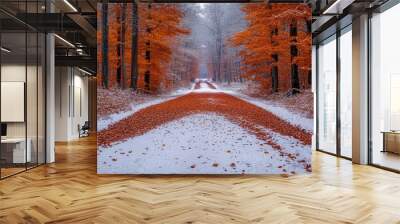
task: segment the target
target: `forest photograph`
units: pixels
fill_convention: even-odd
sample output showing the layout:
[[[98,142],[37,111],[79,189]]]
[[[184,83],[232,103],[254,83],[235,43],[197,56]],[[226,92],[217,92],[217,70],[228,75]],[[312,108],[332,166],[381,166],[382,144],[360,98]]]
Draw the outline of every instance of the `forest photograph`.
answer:
[[[98,20],[97,37],[98,60],[97,79],[97,158],[97,173],[102,174],[279,174],[283,175],[306,174],[311,172],[311,145],[314,125],[311,62],[311,10],[308,5],[296,3],[149,3],[98,3]]]

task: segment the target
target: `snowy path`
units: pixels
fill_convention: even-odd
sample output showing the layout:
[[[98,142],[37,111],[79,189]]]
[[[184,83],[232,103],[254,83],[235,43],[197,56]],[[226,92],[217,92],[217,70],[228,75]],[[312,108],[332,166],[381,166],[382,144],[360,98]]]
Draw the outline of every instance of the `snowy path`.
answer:
[[[227,94],[206,83],[202,83],[187,94],[158,104],[150,105],[135,112],[109,125],[98,134],[99,149],[98,173],[147,174],[238,174],[242,173],[253,174],[262,174],[301,173],[310,171],[311,150],[309,145],[311,141],[311,134],[303,129],[293,125],[272,113],[265,110],[262,106],[256,105],[231,94]]]
[[[302,144],[293,139],[284,137],[276,133],[272,133],[278,142],[285,145],[285,151],[298,153],[297,160],[287,159],[269,145],[262,141],[239,126],[218,115],[209,113],[192,115],[179,120],[168,123],[143,135],[128,140],[124,142],[113,145],[112,149],[103,149],[99,152],[101,155],[98,161],[98,172],[106,174],[180,174],[261,174],[270,173],[274,174],[285,173],[304,173],[304,165],[296,161],[299,160],[310,160],[309,147]]]

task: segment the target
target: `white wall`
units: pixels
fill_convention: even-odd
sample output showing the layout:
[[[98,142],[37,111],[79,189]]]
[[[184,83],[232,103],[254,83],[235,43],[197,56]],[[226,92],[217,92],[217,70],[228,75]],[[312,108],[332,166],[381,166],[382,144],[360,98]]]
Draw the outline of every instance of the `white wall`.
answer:
[[[25,77],[27,71],[28,73],[27,103],[28,135],[29,136],[31,129],[36,131],[36,123],[37,117],[36,113],[37,101],[36,84],[37,80],[33,79],[31,76],[33,73],[36,77],[36,66],[28,66],[17,64],[5,64],[1,66],[1,81],[8,82],[22,82],[26,83]],[[7,122],[8,126],[7,131],[8,137],[25,137],[25,130],[26,122]],[[1,110],[7,110],[7,108],[1,108]],[[34,111],[35,113],[31,112]]]
[[[88,121],[88,78],[81,72],[78,69],[70,67],[56,67],[56,76],[55,107],[55,124],[56,128],[55,139],[57,141],[69,141],[79,138],[78,125],[83,125],[85,121]]]
[[[7,126],[7,138],[25,138],[26,135],[29,140],[30,148],[31,148],[32,162],[44,163],[45,137],[45,129],[44,102],[45,98],[44,93],[45,93],[44,86],[44,75],[42,71],[42,67],[28,65],[15,63],[11,63],[7,64],[2,64],[1,69],[1,82],[24,82],[26,86],[26,107],[25,104],[20,109],[22,114],[26,112],[26,120],[19,122],[6,122]],[[5,111],[13,113],[13,111],[6,111],[13,109],[9,107],[1,108],[3,112]],[[24,90],[20,90],[22,95],[24,94]],[[8,96],[3,94],[2,98]],[[38,157],[39,161],[35,161]]]

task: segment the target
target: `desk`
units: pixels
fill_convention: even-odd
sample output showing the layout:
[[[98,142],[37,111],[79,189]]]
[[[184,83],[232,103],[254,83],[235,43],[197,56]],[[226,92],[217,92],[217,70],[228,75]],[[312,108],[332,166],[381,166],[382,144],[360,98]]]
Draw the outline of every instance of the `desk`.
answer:
[[[398,154],[400,154],[400,131],[388,131],[386,132],[382,132],[383,136],[383,151],[381,152],[390,152]]]
[[[1,139],[2,151],[1,153],[3,158],[8,162],[11,163],[18,164],[22,163],[31,162],[31,147],[32,141],[28,138],[25,142],[25,138],[4,138],[6,139]],[[25,148],[26,142],[28,143],[25,152]]]

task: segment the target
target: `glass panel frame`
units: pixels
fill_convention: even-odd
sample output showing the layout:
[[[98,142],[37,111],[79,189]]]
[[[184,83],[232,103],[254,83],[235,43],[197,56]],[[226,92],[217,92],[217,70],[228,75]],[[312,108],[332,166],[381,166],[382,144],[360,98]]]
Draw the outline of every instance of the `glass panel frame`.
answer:
[[[334,35],[320,43],[317,49],[317,77],[317,117],[317,150],[332,154],[336,154],[337,146],[337,135],[336,122],[337,118],[336,111],[337,91],[336,93],[337,85],[337,80],[336,79],[337,75],[336,54],[337,50],[336,35]]]
[[[3,100],[8,96],[3,96],[8,90],[17,89],[12,93],[20,95],[16,98],[19,102],[23,101],[23,117],[17,115],[14,119],[10,119],[2,117],[1,120],[2,124],[6,126],[6,135],[2,137],[1,144],[2,163],[1,170],[2,178],[10,176],[25,171],[27,168],[27,162],[29,162],[30,152],[27,148],[29,147],[27,139],[27,113],[26,109],[27,73],[27,46],[26,32],[3,32],[1,35],[1,47],[6,47],[7,51],[2,50],[1,65],[1,76],[0,80],[1,84],[0,88],[4,88],[9,85],[8,89],[1,89]],[[0,108],[1,112],[7,114],[9,109],[4,107],[4,103]],[[21,91],[20,84],[23,84],[23,93],[19,92]]]
[[[0,180],[46,163],[46,40],[47,42],[45,33],[41,32],[30,26],[16,21],[17,26],[12,29],[3,29],[0,26],[0,46],[6,49],[1,51],[0,62],[0,82],[9,81],[24,81],[24,87],[23,112],[24,116],[23,123],[19,122],[7,122],[7,137],[5,137],[0,145]],[[5,4],[17,4],[20,13],[28,12],[31,13],[43,13],[46,0],[27,1],[1,1],[0,6],[8,6]],[[17,151],[21,150],[21,158],[16,158],[15,147],[6,141],[13,141],[13,138],[20,146],[24,146],[22,151],[19,147]],[[11,165],[5,162],[5,157],[14,166],[16,160],[23,162],[17,164],[22,166],[17,170],[6,170],[6,166]],[[1,18],[12,18],[5,14],[1,13]],[[10,155],[6,155],[5,150],[11,151]],[[23,141],[16,141],[17,138],[25,140]],[[28,2],[29,8],[26,6]],[[9,45],[8,49],[6,45]]]
[[[340,42],[339,50],[340,66],[340,85],[339,98],[340,104],[339,108],[340,114],[340,123],[339,127],[340,131],[340,156],[351,159],[352,157],[352,24],[340,31],[339,43]]]
[[[316,59],[317,64],[316,68],[317,72],[317,92],[316,109],[317,113],[316,124],[316,150],[349,160],[352,160],[352,136],[352,124],[352,104],[351,100],[352,96],[352,82],[347,83],[352,80],[352,50],[348,50],[352,48],[352,23],[339,30],[333,35],[320,42],[317,48]],[[331,94],[329,100],[325,99],[325,102],[329,101],[328,105],[321,105],[324,100],[320,97],[326,97],[326,87],[324,90],[324,76],[320,76],[325,72],[322,67],[328,63],[330,72],[329,76],[331,84],[329,87]],[[325,114],[325,121],[322,111],[325,108],[330,108],[330,114]],[[321,139],[324,135],[331,142],[323,142],[325,139]],[[329,48],[328,53],[323,51],[327,49],[319,49],[326,47],[327,44]],[[321,60],[321,54],[326,54],[324,59],[329,58],[327,63],[324,60],[323,55]],[[324,122],[330,125],[329,127],[320,128],[324,125]],[[329,122],[326,121],[327,116],[329,116]],[[348,111],[344,112],[345,108]],[[342,60],[347,60],[346,62]]]
[[[400,141],[400,120],[396,118],[396,114],[394,110],[397,105],[393,105],[393,95],[397,97],[400,93],[400,83],[394,86],[396,79],[400,81],[400,70],[398,67],[397,57],[400,47],[397,40],[400,36],[400,32],[391,26],[395,25],[400,17],[400,4],[391,4],[389,2],[376,10],[377,14],[373,14],[370,18],[370,29],[369,34],[370,38],[369,53],[370,57],[369,88],[369,164],[385,169],[400,173],[400,151],[399,147]],[[394,142],[394,147],[389,146]]]

